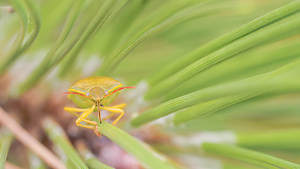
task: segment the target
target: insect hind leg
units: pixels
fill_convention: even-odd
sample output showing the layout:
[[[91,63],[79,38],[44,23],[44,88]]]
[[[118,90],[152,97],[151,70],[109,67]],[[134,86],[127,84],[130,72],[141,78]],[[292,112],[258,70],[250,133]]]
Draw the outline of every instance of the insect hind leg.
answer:
[[[124,110],[120,108],[116,108],[115,106],[111,107],[103,107],[100,109],[106,110],[112,112],[111,114],[110,114],[106,117],[103,119],[107,119],[113,116],[114,114],[119,113],[121,114],[114,120],[112,124],[114,125],[121,119],[124,114]],[[125,105],[126,107],[126,104]]]

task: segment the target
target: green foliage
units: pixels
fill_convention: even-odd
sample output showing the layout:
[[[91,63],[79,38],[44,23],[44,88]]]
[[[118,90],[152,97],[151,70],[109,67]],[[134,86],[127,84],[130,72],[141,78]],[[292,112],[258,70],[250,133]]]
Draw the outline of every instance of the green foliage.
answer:
[[[230,62],[225,62],[218,65],[209,70],[198,75],[177,88],[166,95],[163,99],[166,101],[197,90],[201,88],[204,88],[233,80],[251,76],[264,73],[273,70],[298,58],[299,53],[298,46],[300,45],[300,41],[290,42],[291,43],[277,45],[274,47],[264,48],[257,50],[252,51],[241,56],[238,56]]]
[[[246,36],[243,38],[233,42],[226,46],[200,59],[186,67],[182,69],[178,72],[164,80],[150,90],[145,97],[147,99],[151,99],[158,95],[164,91],[169,88],[175,88],[179,84],[180,84],[211,67],[232,57],[240,53],[250,49],[257,46],[272,42],[279,39],[283,36],[285,38],[288,36],[294,35],[300,32],[294,31],[299,25],[299,15],[289,17],[285,20],[281,21],[278,23],[274,23],[271,27],[269,26]]]
[[[28,156],[29,156],[30,168],[33,169],[47,169],[47,166],[43,163],[41,159],[39,159],[39,157],[34,154],[30,152]]]
[[[5,163],[8,152],[13,139],[13,135],[8,131],[6,130],[2,130],[0,134],[0,168],[4,168]]]
[[[20,93],[23,93],[35,85],[43,75],[44,75],[54,66],[61,60],[62,60],[65,55],[71,50],[75,42],[72,42],[70,46],[70,43],[68,48],[68,46],[63,46],[65,45],[64,41],[66,40],[72,29],[78,16],[81,7],[83,3],[83,1],[76,1],[70,9],[69,14],[63,29],[55,45],[49,51],[42,63],[36,69],[33,73],[20,87]]]
[[[0,74],[3,75],[7,70],[17,59],[21,54],[31,46],[33,42],[36,38],[39,32],[40,26],[40,19],[38,15],[36,4],[30,0],[20,1],[15,0],[11,0],[11,3],[16,11],[18,12],[22,20],[20,33],[16,39],[16,41],[15,45],[13,49],[5,61],[2,62],[0,66]]]
[[[38,96],[56,91],[66,91],[65,82],[72,82],[87,76],[111,76],[121,81],[125,86],[136,84],[137,88],[119,98],[128,104],[126,124],[119,128],[105,122],[98,124],[98,131],[131,155],[145,168],[180,168],[188,165],[183,156],[192,154],[198,156],[212,157],[198,152],[201,140],[196,138],[196,149],[187,134],[196,135],[204,132],[230,130],[234,135],[233,145],[211,143],[217,140],[204,141],[200,149],[213,155],[229,157],[236,160],[223,159],[223,168],[240,167],[239,161],[262,168],[299,168],[299,156],[296,152],[299,148],[299,127],[298,102],[293,102],[300,92],[299,67],[300,1],[249,1],[227,0],[220,1],[206,0],[170,0],[166,1],[152,0],[107,0],[91,1],[77,0],[25,1],[10,0],[9,3],[15,12],[0,15],[0,20],[7,17],[9,21],[1,28],[0,32],[3,37],[0,42],[9,52],[1,51],[0,74],[12,78],[9,96],[19,97],[40,83]],[[69,168],[111,168],[97,159],[89,150],[75,149],[59,125],[51,121],[43,121],[45,132],[57,149],[57,153]],[[168,139],[146,143],[126,133],[135,131],[143,133],[156,131],[149,128],[139,127],[146,124],[158,127]],[[0,135],[0,169],[4,164],[12,139],[11,135]],[[32,61],[36,62],[28,74],[21,65],[16,74],[14,66],[24,61],[28,66]],[[176,144],[176,137],[185,137],[183,145]],[[294,163],[283,160],[293,156]],[[211,137],[201,136],[204,140]],[[241,147],[251,148],[256,150],[249,150]],[[275,97],[280,101],[274,102]],[[267,101],[273,103],[268,106]]]
[[[134,28],[132,28],[132,32],[128,33],[128,37],[125,37],[124,42],[122,42],[121,46],[115,50],[112,54],[112,56],[108,57],[106,61],[104,62],[103,66],[101,66],[99,71],[97,74],[99,75],[104,74],[108,74],[115,66],[119,64],[129,52],[144,40],[164,27],[163,21],[165,23],[167,19],[179,10],[181,9],[188,4],[188,1],[180,1],[174,2],[170,1],[168,2],[167,2],[159,8],[157,13],[153,13],[153,15],[151,15],[138,25]]]
[[[55,145],[57,149],[63,153],[62,155],[61,155],[63,159],[64,155],[66,158],[65,163],[68,169],[69,168],[84,169],[88,169],[88,168],[84,162],[81,159],[76,151],[72,146],[66,136],[61,127],[56,124],[52,121],[48,119],[44,123],[44,127],[48,135],[51,140]]]
[[[97,159],[97,157],[95,157],[92,153],[87,150],[79,150],[82,157],[88,166],[92,169],[102,168],[105,169],[113,169],[113,168],[104,164]]]
[[[241,133],[237,133],[237,144],[244,147],[266,149],[264,150],[271,149],[275,150],[278,149],[296,151],[300,148],[297,140],[298,140],[300,130],[277,130],[275,131],[268,131],[270,132],[265,131],[252,133],[252,132]]]
[[[205,152],[207,152],[215,154],[229,157],[235,159],[244,161],[248,163],[254,164],[263,168],[276,169],[281,168],[285,168],[296,169],[300,167],[299,165],[291,162],[287,161],[274,157],[261,153],[231,145],[222,144],[210,143],[203,143],[202,148]]]
[[[168,159],[152,149],[142,142],[136,139],[129,135],[125,132],[110,124],[105,122],[102,123],[97,125],[99,126],[98,131],[101,133],[112,140],[129,153],[131,154],[142,163],[145,168],[162,168],[166,169],[171,168],[178,168],[174,166],[168,160]]]
[[[175,118],[175,123],[189,119],[195,118],[195,116],[199,116],[206,115],[212,111],[218,111],[232,105],[233,104],[238,103],[257,96],[269,95],[270,93],[275,94],[275,90],[279,95],[286,92],[299,91],[299,82],[292,80],[288,80],[284,77],[285,81],[279,80],[269,80],[273,77],[277,77],[281,73],[290,70],[299,66],[299,59],[298,62],[294,62],[267,74],[265,74],[247,79],[226,84],[214,87],[204,89],[197,91],[191,93],[171,100],[161,104],[151,109],[139,116],[132,120],[132,125],[138,126],[154,120],[184,108],[197,104],[211,100],[214,100],[204,104],[189,108],[181,112],[178,112]],[[225,96],[229,96],[228,97],[217,99]],[[198,112],[194,111],[201,108]],[[181,119],[182,115],[184,116],[184,119]]]
[[[158,73],[149,80],[149,84],[153,85],[163,80],[169,76],[175,73],[201,58],[211,53],[220,49],[225,46],[258,30],[264,27],[277,21],[287,17],[295,12],[299,11],[300,7],[300,1],[295,1],[282,7],[270,12],[265,15],[258,18],[244,25],[239,28],[208,43],[200,47],[178,60],[173,63],[169,66],[164,68],[164,70]],[[239,48],[238,46],[235,47]]]

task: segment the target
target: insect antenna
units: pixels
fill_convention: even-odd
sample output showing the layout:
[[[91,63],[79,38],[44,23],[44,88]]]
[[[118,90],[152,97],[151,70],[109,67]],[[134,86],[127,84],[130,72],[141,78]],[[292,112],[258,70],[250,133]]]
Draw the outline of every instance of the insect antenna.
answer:
[[[126,87],[122,87],[118,89],[117,89],[112,92],[108,94],[103,97],[104,98],[113,94],[118,91],[122,90],[126,88],[131,89],[136,87],[132,86],[128,86]]]
[[[62,95],[66,95],[73,94],[80,95],[87,98],[92,99],[92,97],[87,96],[81,93],[73,92],[66,92],[62,93]]]

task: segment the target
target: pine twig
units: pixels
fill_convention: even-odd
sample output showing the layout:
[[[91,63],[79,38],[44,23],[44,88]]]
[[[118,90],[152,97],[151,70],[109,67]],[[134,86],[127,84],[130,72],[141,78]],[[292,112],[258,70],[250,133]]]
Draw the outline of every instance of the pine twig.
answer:
[[[5,112],[0,106],[0,123],[14,134],[15,137],[23,144],[35,153],[47,164],[51,167],[53,168],[60,169],[66,169],[59,159],[48,149],[43,145],[29,133],[20,126],[13,118],[9,116],[7,112]]]

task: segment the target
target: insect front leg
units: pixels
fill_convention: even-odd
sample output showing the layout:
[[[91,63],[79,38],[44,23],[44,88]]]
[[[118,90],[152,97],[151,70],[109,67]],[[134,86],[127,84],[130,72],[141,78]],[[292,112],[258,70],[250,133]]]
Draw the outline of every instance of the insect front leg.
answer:
[[[79,117],[79,114],[76,114],[76,113],[88,111],[90,109],[84,109],[69,107],[64,107],[64,111],[71,113],[71,114],[76,116]]]
[[[95,105],[92,106],[92,107],[85,111],[80,115],[76,121],[76,125],[82,127],[90,129],[93,129],[94,131],[95,127],[96,125],[97,127],[97,123],[94,121],[93,121],[86,119],[92,112],[93,114],[94,108],[95,110]],[[84,125],[79,123],[82,121],[83,121],[89,124],[92,124],[90,125]],[[92,125],[94,126],[91,126]]]

